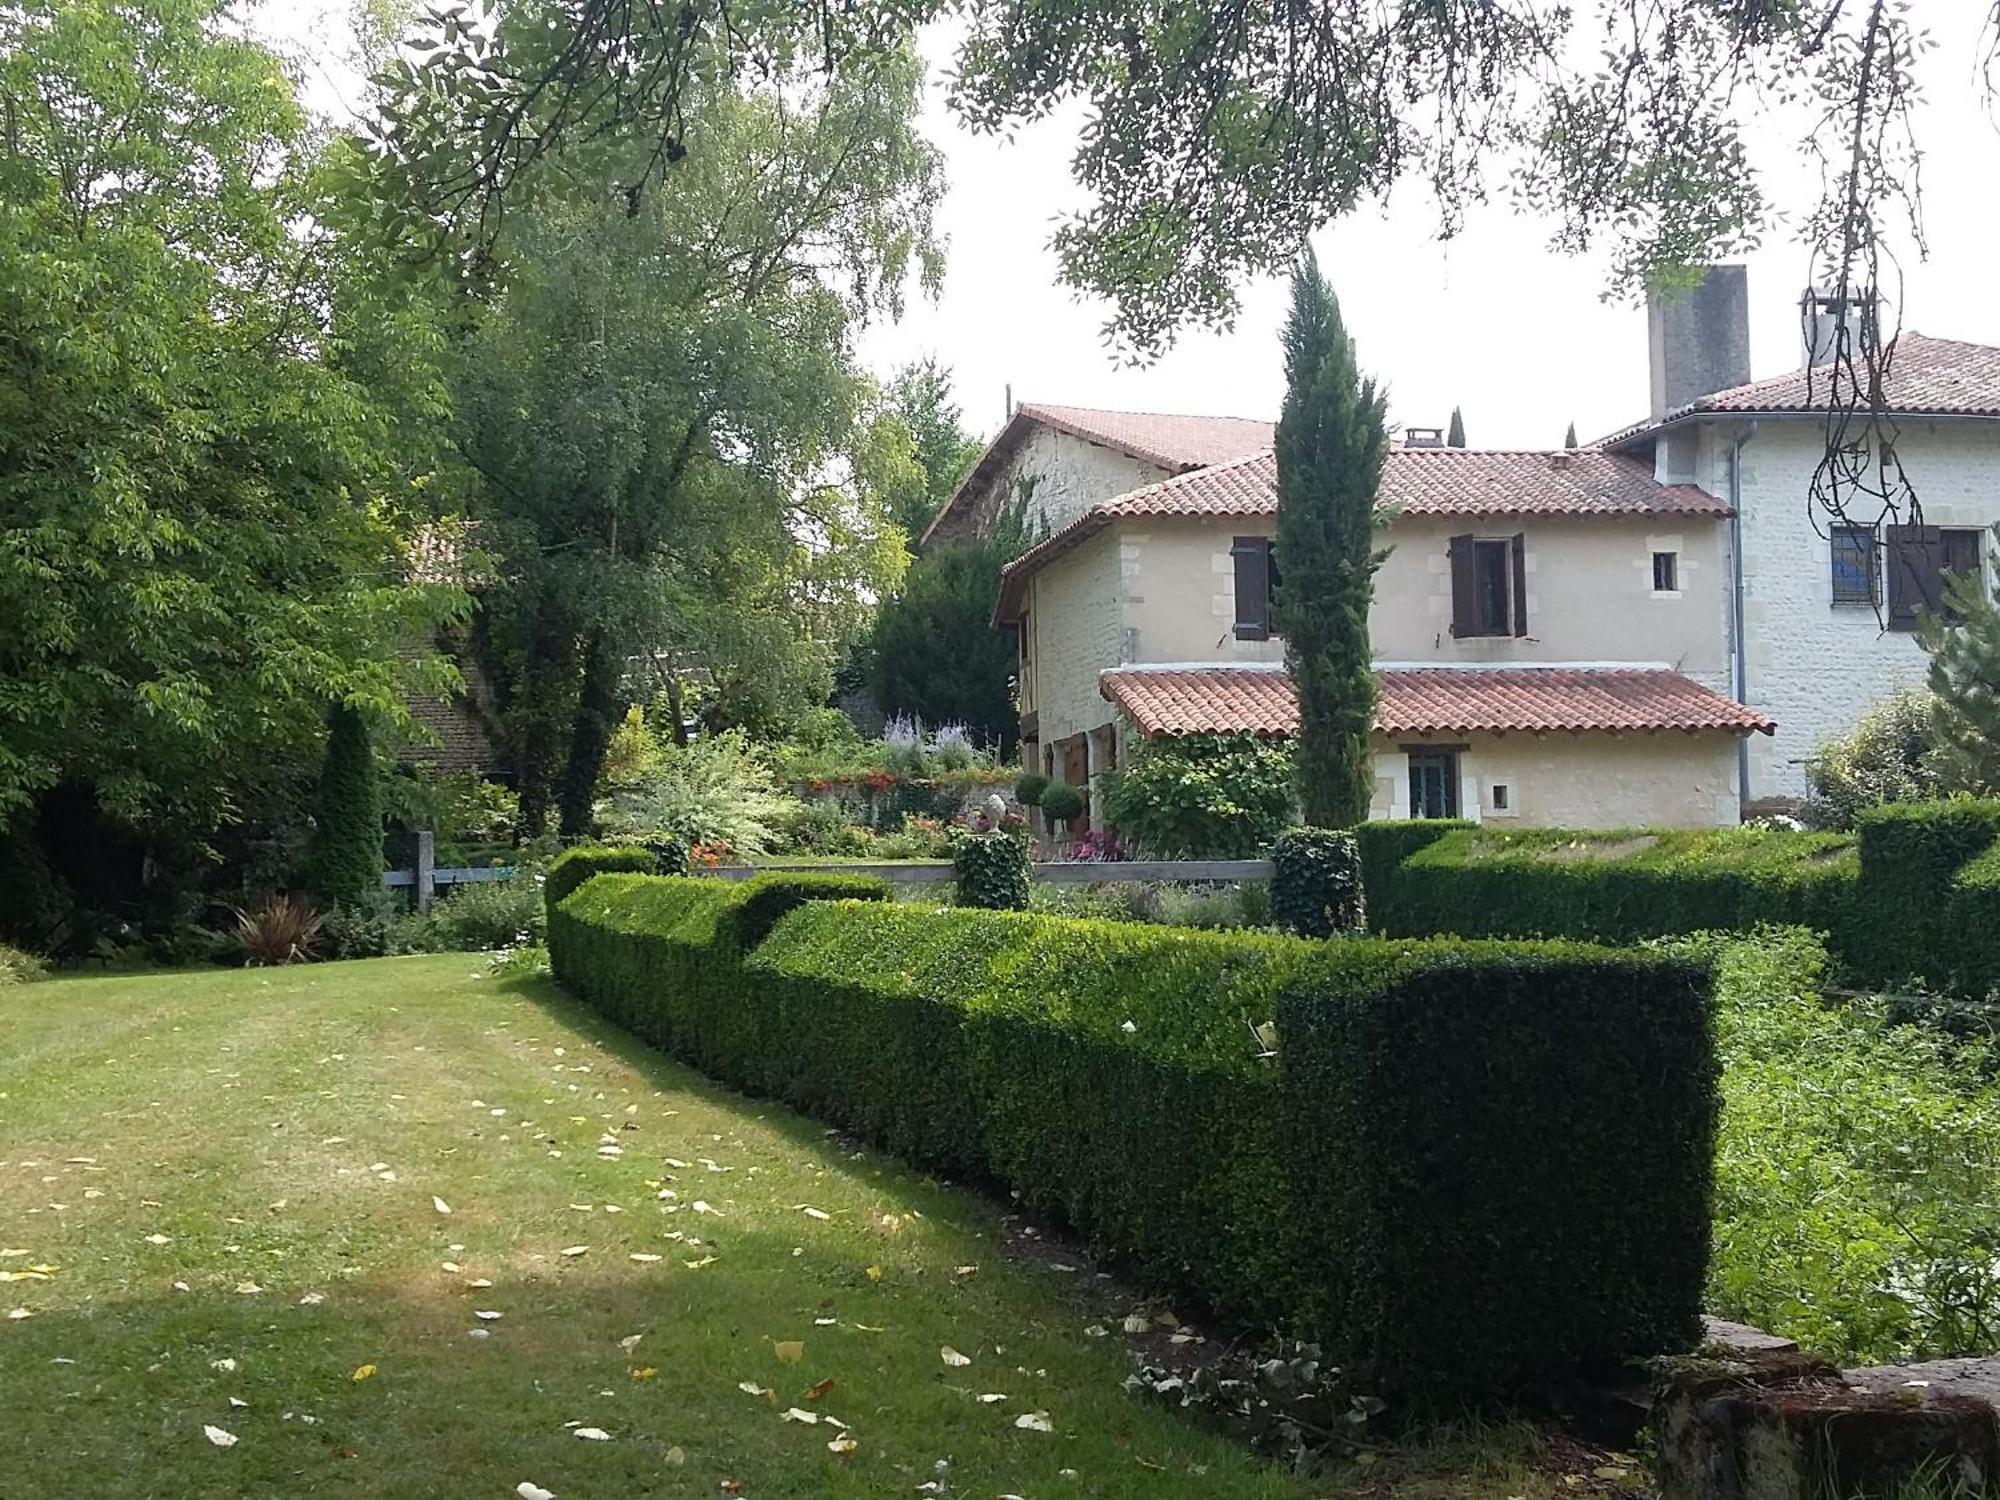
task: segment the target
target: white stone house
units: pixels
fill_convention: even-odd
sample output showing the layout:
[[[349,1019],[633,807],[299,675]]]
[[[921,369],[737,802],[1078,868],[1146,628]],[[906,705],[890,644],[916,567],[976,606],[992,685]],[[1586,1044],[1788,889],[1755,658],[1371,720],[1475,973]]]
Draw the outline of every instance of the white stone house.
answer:
[[[1383,694],[1376,729],[1376,816],[1454,815],[1526,826],[1720,826],[1804,792],[1803,759],[1898,683],[1921,680],[1923,659],[1912,632],[1919,608],[1936,606],[1942,571],[1987,564],[1983,529],[2000,517],[2000,351],[1906,334],[1897,349],[1891,391],[1902,427],[1899,452],[1919,492],[1926,527],[1822,535],[1806,503],[1811,473],[1825,445],[1824,384],[1804,372],[1748,383],[1747,285],[1740,267],[1716,269],[1694,295],[1651,309],[1652,416],[1588,449],[1541,452],[1448,449],[1428,439],[1390,453],[1382,493],[1394,516],[1370,624]],[[1023,405],[932,525],[934,537],[980,525],[1025,475],[1050,536],[1007,569],[995,624],[1017,632],[1024,761],[1085,787],[1129,754],[1132,736],[1230,730],[1285,735],[1297,714],[1270,624],[1276,474],[1267,423]]]
[[[1807,792],[1805,761],[1820,744],[1850,732],[1865,709],[1900,687],[1923,683],[1926,661],[1915,633],[1921,613],[1941,610],[1944,574],[1974,570],[1991,582],[1993,526],[2000,518],[2000,349],[1904,332],[1893,346],[1886,392],[1897,435],[1894,449],[1922,513],[1917,527],[1906,509],[1891,517],[1851,508],[1852,526],[1834,526],[1811,502],[1813,477],[1829,444],[1829,373],[1812,365],[1833,347],[1832,323],[1840,314],[1812,297],[1804,301],[1799,369],[1751,383],[1747,355],[1747,288],[1742,267],[1715,267],[1695,294],[1653,311],[1653,405],[1649,419],[1603,440],[1604,449],[1648,463],[1659,482],[1691,484],[1733,506],[1722,602],[1732,633],[1732,694],[1778,723],[1776,733],[1747,744],[1741,772],[1745,804],[1753,810],[1790,806]]]

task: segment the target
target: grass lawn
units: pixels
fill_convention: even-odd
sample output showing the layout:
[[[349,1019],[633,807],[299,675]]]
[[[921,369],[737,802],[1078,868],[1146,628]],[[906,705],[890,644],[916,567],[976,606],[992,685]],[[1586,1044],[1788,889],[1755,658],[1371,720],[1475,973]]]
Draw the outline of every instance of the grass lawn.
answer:
[[[595,1020],[545,983],[483,978],[483,958],[451,955],[295,968],[56,980],[0,995],[0,1496],[514,1496],[525,1482],[568,1500],[654,1495],[876,1496],[927,1493],[967,1497],[1547,1494],[1530,1437],[1444,1444],[1303,1482],[1120,1385],[1129,1367],[1116,1321],[1105,1337],[1102,1282],[1004,1258],[995,1206],[843,1144],[810,1120],[720,1090]]]

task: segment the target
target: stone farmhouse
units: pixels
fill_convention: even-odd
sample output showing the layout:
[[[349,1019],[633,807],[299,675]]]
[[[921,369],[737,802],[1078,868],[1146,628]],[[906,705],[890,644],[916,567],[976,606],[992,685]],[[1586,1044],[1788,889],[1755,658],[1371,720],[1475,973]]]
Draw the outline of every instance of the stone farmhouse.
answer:
[[[1868,704],[1924,670],[1913,631],[1921,610],[1938,607],[1944,572],[1987,565],[1987,527],[2000,518],[2000,350],[1905,333],[1895,349],[1891,395],[1901,429],[1899,452],[1922,501],[1925,527],[1817,528],[1806,495],[1826,438],[1825,380],[1799,372],[1749,382],[1747,288],[1742,267],[1715,267],[1696,292],[1650,309],[1651,416],[1587,448],[1508,452],[1445,447],[1435,431],[1411,430],[1387,460],[1381,496],[1391,515],[1371,623],[1382,697],[1375,730],[1376,817],[1457,816],[1519,826],[1716,826],[1795,801],[1804,791],[1803,760],[1825,738],[1847,731]],[[1086,789],[1142,736],[1234,731],[1283,736],[1296,728],[1296,704],[1271,625],[1276,497],[1271,424],[1243,419],[1139,414],[1030,403],[1019,406],[931,526],[927,540],[978,530],[1024,480],[1048,536],[1006,569],[994,623],[1017,633],[1024,761]],[[1808,303],[1809,349],[1830,346],[1830,312]]]

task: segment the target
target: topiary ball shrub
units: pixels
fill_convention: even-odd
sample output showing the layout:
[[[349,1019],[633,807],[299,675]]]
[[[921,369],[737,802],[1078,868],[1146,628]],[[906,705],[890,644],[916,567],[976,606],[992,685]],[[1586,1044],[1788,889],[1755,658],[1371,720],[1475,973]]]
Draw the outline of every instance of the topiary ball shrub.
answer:
[[[1027,847],[1020,839],[1003,833],[969,835],[958,842],[953,855],[958,906],[1024,911],[1029,905],[1030,866]]]
[[[1067,824],[1082,814],[1084,807],[1083,793],[1077,786],[1061,782],[1050,782],[1041,793],[1040,806],[1045,818],[1052,824]]]
[[[1271,887],[1271,912],[1278,925],[1301,936],[1321,939],[1362,928],[1363,916],[1360,852],[1356,837],[1349,831],[1301,827],[1283,834],[1272,847],[1274,875]]]
[[[1036,772],[1028,772],[1017,779],[1014,788],[1015,799],[1021,806],[1037,806],[1051,783],[1049,776]]]

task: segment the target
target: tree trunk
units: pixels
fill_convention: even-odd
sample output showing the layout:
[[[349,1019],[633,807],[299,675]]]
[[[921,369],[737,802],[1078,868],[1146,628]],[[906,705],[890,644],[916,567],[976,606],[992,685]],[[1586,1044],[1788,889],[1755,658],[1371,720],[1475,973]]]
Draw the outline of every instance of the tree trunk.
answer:
[[[546,597],[538,605],[526,663],[513,699],[510,717],[519,800],[519,837],[526,843],[545,836],[555,793],[556,772],[563,755],[564,716],[574,690],[575,644],[573,631],[562,609]]]
[[[622,665],[600,626],[592,631],[584,652],[582,684],[560,788],[560,834],[565,841],[587,837],[591,831],[597,782],[602,772],[610,740],[625,707],[621,693]]]

